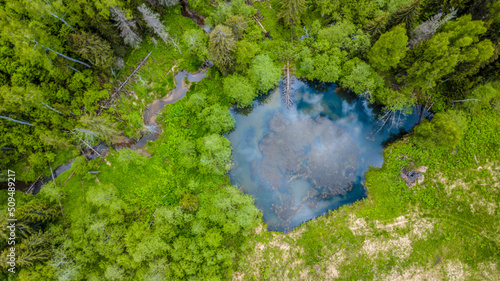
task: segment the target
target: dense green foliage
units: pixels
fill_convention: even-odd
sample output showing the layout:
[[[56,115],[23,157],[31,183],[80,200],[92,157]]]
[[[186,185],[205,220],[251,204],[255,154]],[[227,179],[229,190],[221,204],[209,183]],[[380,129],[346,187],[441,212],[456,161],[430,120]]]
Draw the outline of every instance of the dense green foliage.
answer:
[[[464,116],[459,112],[450,111],[446,112],[439,112],[433,117],[432,121],[424,120],[422,124],[415,129],[415,142],[421,147],[430,149],[434,149],[440,147],[446,147],[450,148],[455,146],[459,143],[466,128],[466,121]]]
[[[137,137],[162,128],[159,138],[141,150],[119,149],[90,161],[84,156],[74,158],[72,168],[45,185],[36,197],[16,191],[18,225],[16,251],[20,253],[15,274],[0,273],[3,280],[229,280],[241,273],[259,280],[329,279],[335,271],[341,279],[391,279],[388,273],[431,264],[439,257],[456,259],[474,270],[489,262],[498,264],[498,175],[486,168],[498,165],[499,153],[500,60],[500,5],[498,1],[322,0],[294,0],[262,2],[193,0],[183,1],[146,0],[0,1],[0,166],[16,171],[17,180],[32,181],[103,141],[118,144],[128,137]],[[256,97],[276,88],[287,65],[294,76],[337,84],[383,106],[383,118],[410,111],[417,103],[422,111],[430,108],[435,114],[431,121],[424,119],[408,137],[385,148],[386,165],[367,174],[368,200],[334,211],[329,216],[300,226],[299,233],[288,236],[254,230],[262,220],[251,198],[230,183],[227,173],[232,167],[231,145],[223,135],[231,131],[235,122],[228,109],[234,105],[248,113]],[[384,231],[379,226],[401,216],[432,220],[435,233],[426,240],[412,239],[410,254],[380,252],[373,258],[363,246],[374,239],[415,238],[409,229]],[[166,96],[175,86],[174,74],[183,69],[194,73],[211,60],[213,64],[202,81],[188,84],[187,96],[163,109],[156,119],[159,128],[143,122],[144,111],[154,100]],[[425,184],[408,189],[399,176],[402,168],[412,162],[429,168]],[[257,252],[271,246],[286,249],[275,240],[278,236],[301,248],[278,261],[273,251]],[[359,234],[352,226],[352,215],[369,220],[370,234]],[[4,270],[7,249],[3,219],[0,246],[0,259]],[[150,52],[149,60],[136,72],[120,92],[115,91]],[[184,14],[205,16],[205,29],[214,28],[208,33]],[[330,260],[349,254],[348,261],[329,271]],[[449,188],[465,181],[471,188]],[[7,192],[0,191],[1,203],[6,202]],[[301,262],[292,263],[290,256]]]
[[[408,37],[406,36],[406,32],[404,28],[398,26],[389,32],[383,34],[377,41],[373,46],[367,56],[369,60],[371,65],[378,69],[382,71],[386,71],[393,67],[397,66],[401,59],[405,57],[407,49],[408,41]]]

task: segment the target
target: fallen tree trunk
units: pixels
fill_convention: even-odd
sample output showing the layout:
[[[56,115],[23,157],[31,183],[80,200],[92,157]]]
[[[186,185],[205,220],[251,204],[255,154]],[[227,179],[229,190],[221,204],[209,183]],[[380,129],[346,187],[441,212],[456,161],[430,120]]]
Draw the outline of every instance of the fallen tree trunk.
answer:
[[[254,16],[253,17],[253,18],[264,31],[266,34],[267,32],[263,26],[258,19]]]
[[[289,61],[287,61],[286,72],[285,80],[283,84],[283,99],[285,103],[286,107],[290,109],[293,103],[292,95],[291,91],[290,82],[290,78],[291,80],[290,74]]]
[[[149,52],[149,53],[140,63],[136,68],[126,79],[118,88],[115,92],[114,94],[118,94],[125,85],[127,84],[131,77],[133,77],[135,74],[140,68],[147,60],[151,54],[153,52]]]

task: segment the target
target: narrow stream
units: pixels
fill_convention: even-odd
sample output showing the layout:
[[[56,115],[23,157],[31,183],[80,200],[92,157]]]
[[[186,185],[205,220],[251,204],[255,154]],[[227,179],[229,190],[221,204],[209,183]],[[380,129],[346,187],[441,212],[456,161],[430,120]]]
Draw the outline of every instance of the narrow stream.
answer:
[[[165,105],[174,103],[183,98],[186,94],[188,89],[186,84],[184,82],[184,78],[187,78],[189,82],[200,82],[207,74],[206,70],[201,70],[193,74],[186,71],[181,71],[175,75],[176,87],[164,97],[153,101],[145,110],[143,117],[144,126],[159,126],[156,120],[157,117]],[[148,141],[153,141],[157,139],[160,133],[159,131],[155,132],[152,132],[142,136],[139,140],[133,143],[124,145],[119,145],[111,144],[111,147],[116,150],[127,148],[134,150],[136,150],[144,148]],[[26,191],[31,187],[32,194],[37,194],[40,190],[42,186],[52,180],[52,175],[43,176],[35,182],[28,182],[18,181],[17,186],[18,190]],[[53,172],[55,178],[71,168],[73,159],[68,163],[57,167]],[[101,154],[108,152],[110,147],[106,143],[102,142],[93,147],[93,148]],[[99,156],[95,153],[92,153],[85,156],[89,159],[94,159]],[[0,182],[0,189],[7,189],[8,186],[6,182]]]

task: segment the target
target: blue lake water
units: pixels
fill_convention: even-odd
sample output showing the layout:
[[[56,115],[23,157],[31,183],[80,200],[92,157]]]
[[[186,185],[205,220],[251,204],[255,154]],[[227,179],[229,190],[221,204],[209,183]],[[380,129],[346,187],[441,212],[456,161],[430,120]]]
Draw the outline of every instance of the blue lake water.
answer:
[[[236,124],[234,131],[227,136],[232,145],[234,168],[229,174],[233,184],[239,186],[243,192],[254,196],[256,206],[263,211],[263,217],[270,230],[287,232],[304,222],[345,204],[350,204],[367,196],[362,183],[369,166],[380,167],[383,163],[383,143],[403,130],[412,128],[418,122],[418,115],[415,110],[405,117],[401,114],[396,114],[385,122],[381,118],[380,108],[370,105],[367,100],[344,92],[337,92],[335,84],[326,84],[311,85],[296,79],[294,83],[294,105],[289,109],[285,107],[281,99],[281,89],[277,89],[268,95],[256,101],[251,110],[232,111]]]

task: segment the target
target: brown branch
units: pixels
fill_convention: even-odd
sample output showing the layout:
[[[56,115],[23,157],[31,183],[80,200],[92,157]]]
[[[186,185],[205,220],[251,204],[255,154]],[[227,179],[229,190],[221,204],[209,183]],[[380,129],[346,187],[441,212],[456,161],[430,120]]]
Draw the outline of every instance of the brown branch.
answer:
[[[53,171],[50,165],[51,174],[55,190],[56,189],[57,189],[55,178],[54,173],[53,175]],[[65,218],[65,216],[63,210],[62,204],[61,204],[59,196],[58,197],[58,201],[61,211],[63,218],[64,220]]]
[[[65,185],[75,173],[75,171],[73,171],[70,175],[64,182],[61,187],[65,186]]]
[[[253,18],[264,31],[266,34],[267,32],[263,26],[258,19],[254,16],[253,17]]]
[[[41,173],[38,177],[27,190],[26,193],[29,193],[31,190],[35,185],[38,181],[42,175]]]

